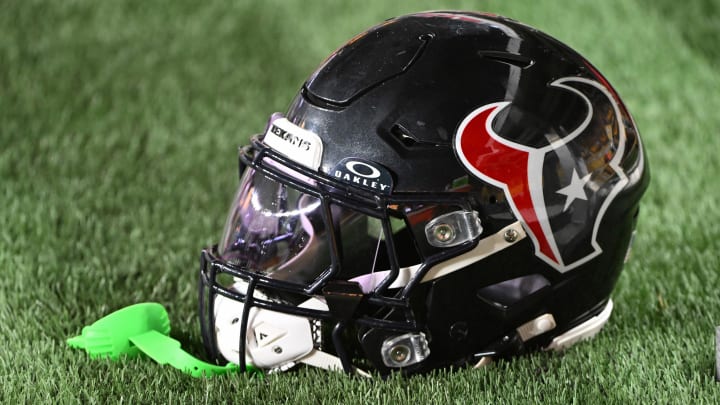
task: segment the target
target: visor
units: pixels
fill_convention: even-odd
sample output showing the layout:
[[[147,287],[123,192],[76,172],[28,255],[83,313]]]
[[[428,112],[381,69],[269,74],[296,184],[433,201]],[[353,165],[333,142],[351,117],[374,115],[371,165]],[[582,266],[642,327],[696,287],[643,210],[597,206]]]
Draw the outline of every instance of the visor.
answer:
[[[228,263],[262,275],[267,278],[303,285],[310,284],[331,268],[332,260],[331,246],[333,233],[337,236],[341,235],[339,250],[343,276],[348,278],[388,267],[381,259],[387,255],[377,253],[384,238],[380,219],[331,203],[329,205],[329,216],[323,213],[325,208],[319,198],[268,176],[261,171],[249,167],[244,173],[238,190],[233,201],[218,249],[219,257]],[[296,180],[314,186],[313,181],[290,169],[273,164],[273,166]]]

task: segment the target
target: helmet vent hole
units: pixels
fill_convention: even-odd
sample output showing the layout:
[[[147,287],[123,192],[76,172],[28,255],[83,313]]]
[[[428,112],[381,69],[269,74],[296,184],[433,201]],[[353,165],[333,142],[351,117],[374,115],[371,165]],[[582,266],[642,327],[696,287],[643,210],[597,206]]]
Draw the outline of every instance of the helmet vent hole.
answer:
[[[424,33],[426,34],[422,34],[417,38],[419,39],[422,41],[423,41],[427,42],[431,40],[436,36],[432,33]]]
[[[390,130],[392,137],[399,141],[403,146],[410,148],[416,146],[418,142],[409,132],[409,131],[400,125],[395,123]]]

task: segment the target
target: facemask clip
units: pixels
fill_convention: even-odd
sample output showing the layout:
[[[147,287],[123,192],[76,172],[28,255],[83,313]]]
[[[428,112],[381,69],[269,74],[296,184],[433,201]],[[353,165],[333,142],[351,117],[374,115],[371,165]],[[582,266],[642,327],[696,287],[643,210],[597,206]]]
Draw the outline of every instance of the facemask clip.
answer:
[[[396,368],[405,367],[416,364],[423,361],[429,356],[430,352],[427,340],[424,333],[420,332],[418,333],[409,333],[394,337],[389,338],[384,341],[381,350],[382,359],[385,365],[392,368]]]
[[[425,228],[425,233],[429,244],[436,247],[453,247],[474,239],[480,235],[483,229],[479,218],[477,212],[473,211],[461,211],[447,213],[439,216],[428,222]]]

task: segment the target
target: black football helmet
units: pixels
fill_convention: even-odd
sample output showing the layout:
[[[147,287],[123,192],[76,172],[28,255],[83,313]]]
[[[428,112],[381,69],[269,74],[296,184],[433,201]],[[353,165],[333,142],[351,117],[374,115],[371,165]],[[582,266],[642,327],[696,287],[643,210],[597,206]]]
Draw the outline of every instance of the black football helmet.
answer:
[[[649,182],[648,166],[636,126],[617,93],[593,65],[569,47],[529,26],[496,15],[465,12],[426,12],[391,19],[360,34],[332,54],[307,80],[285,114],[273,114],[265,130],[240,151],[241,180],[220,243],[201,252],[200,317],[205,346],[213,358],[273,371],[286,370],[299,363],[363,374],[367,371],[416,373],[444,367],[476,365],[534,350],[561,349],[596,333],[612,313],[611,293],[628,254],[639,211],[639,201]]]

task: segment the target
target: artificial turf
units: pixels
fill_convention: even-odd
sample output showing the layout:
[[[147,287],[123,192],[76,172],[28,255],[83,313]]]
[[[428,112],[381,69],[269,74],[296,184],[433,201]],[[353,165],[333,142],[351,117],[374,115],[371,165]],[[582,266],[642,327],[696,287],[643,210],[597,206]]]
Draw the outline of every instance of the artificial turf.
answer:
[[[503,1],[395,3],[378,0],[358,2],[255,2],[69,1],[0,1],[0,337],[0,403],[184,403],[193,402],[278,403],[572,403],[720,403],[720,383],[715,383],[714,327],[720,324],[720,181],[720,47],[720,7],[714,1],[624,0],[562,2]],[[305,78],[331,51],[360,31],[393,15],[434,8],[485,10],[512,17],[537,27],[576,48],[601,69],[623,97],[641,129],[653,178],[644,200],[634,251],[614,293],[615,313],[599,337],[559,355],[541,352],[478,370],[443,371],[420,377],[367,380],[313,370],[249,380],[241,375],[198,380],[146,360],[98,361],[65,346],[65,339],[112,310],[138,302],[157,301],[168,307],[175,337],[192,353],[202,353],[195,309],[198,249],[217,241],[237,179],[236,148],[263,127],[270,113],[284,110]]]

